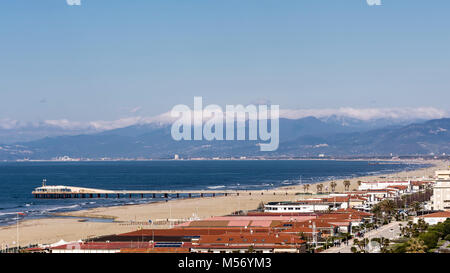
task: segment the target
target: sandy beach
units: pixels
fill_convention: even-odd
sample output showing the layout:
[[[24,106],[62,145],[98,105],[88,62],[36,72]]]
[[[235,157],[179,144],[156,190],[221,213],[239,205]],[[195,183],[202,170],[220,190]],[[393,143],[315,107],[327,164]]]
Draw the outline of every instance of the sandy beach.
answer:
[[[147,204],[97,208],[66,213],[63,215],[74,216],[69,218],[59,217],[20,221],[18,229],[16,225],[0,227],[0,247],[7,245],[11,247],[16,246],[18,236],[20,245],[27,245],[33,243],[53,243],[60,240],[71,241],[103,235],[122,233],[135,230],[139,228],[166,228],[170,226],[166,220],[171,219],[175,220],[188,219],[194,216],[203,219],[212,216],[225,215],[240,210],[255,210],[261,202],[280,201],[292,201],[308,197],[317,192],[316,184],[309,186],[308,196],[306,194],[303,185],[285,187],[269,190],[247,192],[238,196],[225,196],[171,200],[167,202],[160,202]],[[358,189],[358,181],[393,180],[400,180],[429,177],[434,175],[435,170],[448,169],[448,162],[440,161],[410,161],[410,163],[432,164],[432,167],[384,175],[357,177],[345,180],[350,180],[350,190]],[[78,217],[111,218],[115,221],[107,222],[81,221]],[[344,180],[336,180],[336,192],[344,192]],[[323,184],[323,189],[331,190],[330,181],[316,183]],[[148,220],[153,220],[152,226]]]

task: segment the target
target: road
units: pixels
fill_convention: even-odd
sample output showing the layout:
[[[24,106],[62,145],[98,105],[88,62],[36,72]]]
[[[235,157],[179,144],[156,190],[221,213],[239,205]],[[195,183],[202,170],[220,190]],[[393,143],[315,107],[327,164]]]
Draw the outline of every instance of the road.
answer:
[[[398,238],[400,235],[400,223],[404,226],[407,222],[392,222],[379,228],[375,230],[372,230],[366,233],[365,232],[364,238],[368,238],[369,239],[382,237],[390,239]],[[343,244],[339,247],[333,247],[323,251],[323,252],[320,253],[351,253],[351,248],[353,245],[353,239],[349,240],[348,244],[349,245]],[[359,240],[363,238],[357,238]]]

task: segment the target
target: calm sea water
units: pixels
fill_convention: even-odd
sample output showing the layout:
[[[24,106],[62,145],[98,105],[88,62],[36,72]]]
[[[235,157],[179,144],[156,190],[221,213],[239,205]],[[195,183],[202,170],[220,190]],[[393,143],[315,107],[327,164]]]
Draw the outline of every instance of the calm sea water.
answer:
[[[32,218],[47,217],[50,213],[75,210],[103,206],[110,206],[141,203],[155,201],[149,198],[93,199],[34,199],[31,193],[34,188],[40,186],[42,179],[46,177],[48,185],[64,185],[116,190],[208,189],[261,189],[349,177],[389,173],[422,167],[418,165],[383,163],[372,165],[365,161],[344,161],[263,160],[259,161],[160,161],[126,162],[36,162],[0,163],[0,225],[11,224],[16,220],[17,211],[27,214],[19,217],[27,219]]]

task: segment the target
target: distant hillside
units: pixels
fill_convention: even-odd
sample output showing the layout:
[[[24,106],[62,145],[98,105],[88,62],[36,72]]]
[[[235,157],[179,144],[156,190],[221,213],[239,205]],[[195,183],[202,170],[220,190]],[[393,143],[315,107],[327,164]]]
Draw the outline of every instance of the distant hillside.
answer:
[[[395,155],[417,155],[450,153],[450,119],[443,119],[433,120],[422,123],[416,123],[396,128],[386,128],[346,134],[338,134],[326,137],[321,136],[305,137],[301,137],[286,143],[280,147],[279,153],[291,154],[301,153],[305,155],[314,155],[318,153],[323,153],[331,155],[388,155],[391,153]]]
[[[0,145],[0,160],[13,160],[26,158],[33,159],[50,159],[55,157],[64,156],[88,158],[116,157],[139,158],[172,158],[175,153],[183,157],[208,157],[255,156],[259,155],[276,156],[286,155],[291,156],[315,156],[322,154],[337,156],[358,155],[416,155],[450,153],[450,119],[439,119],[397,127],[393,126],[373,130],[365,131],[360,128],[336,122],[327,122],[311,117],[294,120],[286,119],[280,119],[280,145],[278,150],[274,152],[259,152],[258,141],[174,141],[170,134],[170,125],[151,124],[139,125],[92,134],[69,136],[49,137],[34,141],[5,145]]]

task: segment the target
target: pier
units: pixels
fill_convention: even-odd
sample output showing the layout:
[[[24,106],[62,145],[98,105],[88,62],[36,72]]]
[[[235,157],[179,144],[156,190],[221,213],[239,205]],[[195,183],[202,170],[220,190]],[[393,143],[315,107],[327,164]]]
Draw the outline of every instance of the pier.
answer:
[[[44,199],[54,199],[77,198],[166,198],[164,199],[173,198],[211,197],[236,195],[234,196],[258,194],[262,195],[266,194],[281,195],[296,194],[292,192],[279,190],[263,190],[257,191],[235,190],[108,190],[100,189],[65,186],[60,185],[56,186],[49,186],[45,185],[45,181],[43,181],[43,185],[35,189],[32,193],[35,198]]]

